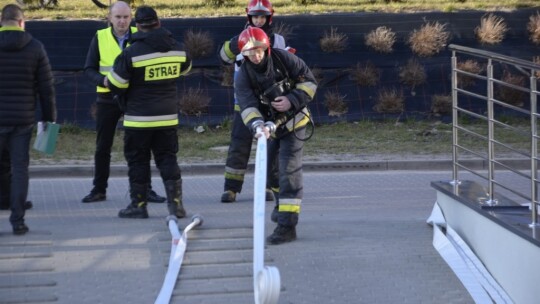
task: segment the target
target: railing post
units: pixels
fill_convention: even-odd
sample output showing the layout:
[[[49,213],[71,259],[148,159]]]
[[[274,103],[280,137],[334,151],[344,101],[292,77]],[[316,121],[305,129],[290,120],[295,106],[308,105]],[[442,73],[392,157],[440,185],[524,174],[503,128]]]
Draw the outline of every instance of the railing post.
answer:
[[[453,167],[452,172],[452,179],[451,183],[455,185],[459,184],[458,175],[458,169],[457,165],[458,155],[458,131],[457,127],[459,122],[458,121],[458,112],[457,79],[457,62],[456,51],[452,51],[451,66],[452,74],[451,79],[452,101],[452,127],[453,125],[452,134],[452,163]]]
[[[538,123],[537,114],[538,116],[537,107],[537,78],[535,74],[536,72],[535,70],[531,70],[530,85],[530,115],[531,137],[531,205],[532,221],[530,227],[534,228],[539,226],[538,221],[538,211],[537,213],[538,205],[537,206],[538,199],[537,194],[538,188],[537,179],[538,181],[537,164],[538,155],[537,146],[538,142],[537,121]]]
[[[492,60],[493,59],[489,58],[487,68],[487,99],[488,133],[488,190],[489,198],[486,202],[487,205],[493,205],[497,204],[497,200],[493,199],[494,195],[494,100],[494,84],[493,65]]]

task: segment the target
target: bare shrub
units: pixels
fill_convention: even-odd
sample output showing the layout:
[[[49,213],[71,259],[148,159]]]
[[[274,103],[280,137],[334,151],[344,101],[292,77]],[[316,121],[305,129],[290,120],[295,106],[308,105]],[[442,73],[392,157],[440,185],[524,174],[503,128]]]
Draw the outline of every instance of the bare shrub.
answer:
[[[340,116],[347,113],[348,111],[348,106],[346,102],[345,101],[345,95],[340,95],[339,92],[335,91],[327,91],[324,96],[324,103],[326,106],[329,112],[329,116]]]
[[[525,93],[519,90],[503,85],[497,84],[495,92],[496,99],[509,104],[520,107],[523,106],[523,100],[525,96]],[[513,74],[507,70],[505,70],[501,79],[504,82],[513,85],[521,87],[525,85],[526,80],[524,76],[516,75]]]
[[[382,53],[391,53],[393,50],[393,46],[396,40],[396,35],[391,29],[384,26],[380,26],[366,35],[365,38],[365,44],[376,51]]]
[[[484,71],[484,67],[478,63],[479,62],[475,60],[469,59],[465,61],[457,62],[457,69],[464,71],[469,73],[478,75]],[[457,76],[457,86],[461,88],[466,88],[471,86],[476,83],[476,78],[471,76],[458,73]]]
[[[222,74],[222,78],[221,85],[227,87],[232,87],[234,84],[234,64],[229,64],[227,65],[221,65]]]
[[[319,83],[320,83],[324,77],[322,69],[318,67],[314,67],[310,69],[318,84]]]
[[[447,114],[451,113],[452,109],[452,96],[450,95],[433,95],[431,99],[431,112],[437,115]]]
[[[273,24],[271,31],[272,34],[279,34],[279,35],[283,36],[286,41],[292,36],[294,31],[293,27],[282,22],[278,22],[278,23]]]
[[[403,92],[399,91],[395,88],[382,88],[378,93],[377,101],[373,108],[373,110],[379,113],[399,113],[403,112],[404,108],[404,99]]]
[[[426,79],[426,73],[424,68],[417,60],[413,58],[414,59],[409,59],[406,65],[400,68],[399,76],[401,82],[412,87],[425,83]]]
[[[351,69],[351,78],[356,81],[358,85],[363,86],[376,86],[378,83],[380,78],[381,72],[372,62],[368,61],[363,64],[358,62],[357,65]]]
[[[207,57],[214,54],[214,43],[208,31],[207,31],[189,29],[184,32],[184,42],[186,49],[188,53],[192,59],[197,59]]]
[[[339,53],[343,52],[346,48],[348,44],[348,37],[342,33],[338,33],[337,28],[331,27],[330,32],[325,32],[323,36],[320,40],[319,43],[322,51],[328,53]]]
[[[503,40],[508,29],[506,24],[504,18],[491,14],[491,13],[482,17],[480,26],[475,28],[475,33],[477,38],[481,43],[486,44],[498,44]]]
[[[414,53],[421,57],[427,57],[432,56],[438,53],[446,47],[447,43],[450,38],[450,33],[446,29],[447,24],[441,24],[438,22],[427,22],[418,30],[414,30],[409,36],[408,41],[407,41],[411,48]]]
[[[527,25],[527,29],[530,35],[529,38],[534,44],[539,45],[540,43],[540,14],[538,11],[536,14],[529,17],[529,21]]]
[[[533,57],[533,63],[538,64],[540,65],[540,56],[537,56]],[[540,78],[540,70],[536,70],[535,72],[535,76],[538,78]]]
[[[193,88],[189,87],[187,91],[184,91],[180,98],[178,102],[179,112],[185,115],[192,116],[199,116],[208,111],[208,106],[210,102],[211,98],[200,88]]]

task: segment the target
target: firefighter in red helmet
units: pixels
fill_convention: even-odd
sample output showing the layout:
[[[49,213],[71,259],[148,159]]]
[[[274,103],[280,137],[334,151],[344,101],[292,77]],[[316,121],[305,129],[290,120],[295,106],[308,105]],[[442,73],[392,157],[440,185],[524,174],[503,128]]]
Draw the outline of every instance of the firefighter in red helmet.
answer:
[[[238,111],[239,109],[235,99],[234,115],[233,118],[230,144],[226,161],[224,191],[221,197],[221,202],[226,203],[236,202],[237,193],[241,192],[245,175],[247,168],[250,155],[253,138],[250,132],[243,123]],[[248,21],[245,27],[251,26],[263,29],[270,39],[270,44],[275,48],[295,50],[286,46],[284,37],[278,34],[271,34],[272,17],[274,13],[271,3],[267,0],[250,0],[246,8],[247,17]],[[235,75],[243,60],[243,57],[238,48],[238,35],[224,43],[220,50],[220,57],[223,62],[227,64],[235,64]],[[268,187],[266,194],[266,201],[272,201],[278,189],[271,189]],[[269,174],[277,174],[277,169],[273,161],[269,161]]]
[[[277,226],[271,235],[267,237],[267,243],[272,244],[279,244],[296,240],[296,226],[298,222],[303,193],[302,159],[306,128],[310,120],[310,115],[306,105],[314,98],[317,87],[316,81],[311,71],[302,59],[285,50],[270,47],[270,40],[265,32],[261,28],[249,27],[242,32],[238,39],[238,47],[245,59],[236,76],[235,85],[235,94],[243,121],[253,135],[258,126],[262,128],[266,137],[270,139],[268,145],[268,159],[278,159],[279,174],[275,177],[270,177],[268,184],[280,190],[276,196],[277,206],[272,213],[272,220],[277,222]],[[275,133],[271,134],[272,129],[268,125],[268,121],[276,124]]]

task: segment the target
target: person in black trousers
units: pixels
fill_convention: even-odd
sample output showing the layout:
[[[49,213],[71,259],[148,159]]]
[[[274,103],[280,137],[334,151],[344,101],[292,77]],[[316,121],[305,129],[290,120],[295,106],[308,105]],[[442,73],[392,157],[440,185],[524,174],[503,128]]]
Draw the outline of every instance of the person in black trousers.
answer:
[[[94,160],[94,172],[93,189],[82,200],[83,204],[102,201],[106,200],[106,192],[110,170],[111,151],[118,122],[124,113],[116,98],[104,84],[106,74],[110,71],[115,59],[125,47],[129,46],[132,34],[136,32],[136,27],[130,27],[132,16],[130,6],[125,2],[119,1],[110,6],[108,18],[111,26],[98,31],[93,38],[88,52],[84,70],[85,75],[96,87],[97,94],[96,107],[96,148]],[[161,203],[165,202],[166,198],[158,195],[151,187],[151,176],[149,175],[147,198],[149,202]]]
[[[10,196],[11,190],[10,192],[11,182],[11,167],[9,153],[9,149],[4,149],[0,156],[0,210],[8,210],[10,207]],[[26,201],[24,204],[24,210],[32,209],[33,205],[31,201]]]

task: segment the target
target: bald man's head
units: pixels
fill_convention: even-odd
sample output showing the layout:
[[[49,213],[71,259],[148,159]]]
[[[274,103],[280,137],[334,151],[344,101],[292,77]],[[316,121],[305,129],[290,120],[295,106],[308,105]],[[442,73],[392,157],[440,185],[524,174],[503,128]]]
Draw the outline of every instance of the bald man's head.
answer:
[[[132,18],[131,8],[126,2],[122,1],[118,1],[110,6],[108,18],[111,25],[116,35],[119,36],[123,35],[128,32]]]

